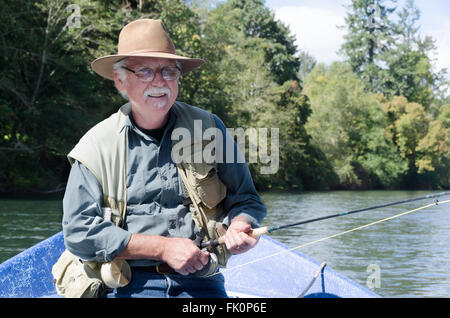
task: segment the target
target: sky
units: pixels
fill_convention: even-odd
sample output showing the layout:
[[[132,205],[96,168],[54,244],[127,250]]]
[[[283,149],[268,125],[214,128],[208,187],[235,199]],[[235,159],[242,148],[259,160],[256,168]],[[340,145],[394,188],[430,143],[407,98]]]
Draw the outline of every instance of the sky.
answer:
[[[276,18],[288,25],[292,33],[296,38],[296,43],[298,48],[306,51],[320,63],[330,64],[331,62],[344,59],[336,53],[342,44],[345,30],[336,27],[345,25],[346,10],[344,5],[349,4],[351,0],[266,0],[265,4],[274,11]],[[450,0],[415,0],[415,4],[422,14],[419,23],[421,27],[419,32],[423,37],[427,35],[434,39],[437,49],[434,57],[436,71],[445,68],[450,72]],[[397,12],[404,6],[406,0],[397,0]],[[449,80],[450,74],[446,74]]]

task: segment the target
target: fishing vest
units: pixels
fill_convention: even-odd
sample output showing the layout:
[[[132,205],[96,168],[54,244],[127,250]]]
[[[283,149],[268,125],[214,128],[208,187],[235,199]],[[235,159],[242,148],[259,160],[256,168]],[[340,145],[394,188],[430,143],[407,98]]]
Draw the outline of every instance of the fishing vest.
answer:
[[[202,139],[204,131],[210,128],[215,128],[215,122],[212,113],[181,102],[175,102],[172,107],[176,115],[174,130],[178,128],[184,129],[192,139],[188,143],[186,140],[172,141],[172,151],[180,141],[188,146],[188,153],[184,155],[182,161],[176,163],[178,172],[182,179],[185,191],[192,202],[189,207],[194,221],[198,230],[203,229],[205,234],[204,241],[211,240],[223,235],[225,231],[221,225],[221,221],[226,216],[220,203],[225,198],[227,190],[225,186],[218,177],[218,168],[216,160],[210,163],[203,161],[203,156],[199,157],[205,148],[211,141]],[[131,104],[127,103],[121,107],[119,111],[90,129],[68,155],[71,165],[76,159],[91,171],[100,183],[103,193],[103,207],[111,209],[111,221],[117,226],[122,226],[126,216],[126,191],[127,167],[126,162],[128,131],[125,127],[125,120],[131,110]],[[219,246],[211,251],[218,255],[219,265],[224,267],[231,254],[224,246]]]

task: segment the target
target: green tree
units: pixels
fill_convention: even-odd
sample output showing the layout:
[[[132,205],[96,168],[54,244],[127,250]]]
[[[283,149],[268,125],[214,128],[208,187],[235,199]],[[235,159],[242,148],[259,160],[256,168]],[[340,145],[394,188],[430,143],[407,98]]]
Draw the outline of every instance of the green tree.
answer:
[[[232,106],[228,115],[227,126],[233,128],[279,128],[279,146],[280,163],[278,172],[274,175],[260,174],[262,163],[249,163],[256,185],[260,188],[323,188],[327,186],[329,176],[324,156],[320,157],[320,152],[311,146],[305,127],[306,121],[311,112],[307,97],[303,93],[298,79],[299,61],[294,55],[295,51],[294,39],[285,26],[275,20],[274,15],[263,5],[262,1],[236,1],[232,0],[222,4],[209,12],[202,36],[208,42],[215,43],[218,55],[212,66],[219,75],[219,80],[222,84],[222,97]],[[310,175],[315,174],[316,180]]]
[[[420,27],[417,25],[420,18],[420,12],[415,5],[413,0],[408,0],[406,5],[398,15],[399,20],[395,27],[395,38],[396,44],[390,48],[389,52],[384,57],[388,68],[383,71],[384,75],[382,79],[381,89],[386,96],[390,98],[394,96],[405,96],[409,102],[416,102],[422,105],[428,110],[433,100],[435,94],[438,94],[440,89],[445,87],[445,78],[446,70],[434,71],[433,61],[430,57],[436,49],[433,39],[428,36],[422,39],[418,33]]]
[[[307,125],[307,130],[312,136],[313,144],[321,149],[330,162],[339,179],[335,187],[352,188],[395,187],[406,168],[404,161],[400,158],[391,140],[385,135],[386,119],[381,105],[372,93],[365,92],[364,83],[355,75],[347,64],[336,62],[327,68],[322,64],[317,65],[307,78],[305,85],[305,92],[311,101],[312,113]]]
[[[62,163],[66,161],[65,155],[76,140],[78,134],[94,122],[96,112],[101,104],[98,95],[86,93],[100,89],[95,78],[87,69],[87,65],[84,59],[86,53],[76,40],[81,31],[72,15],[73,1],[62,1],[46,0],[44,1],[17,1],[0,3],[0,14],[4,27],[0,35],[3,53],[1,57],[0,103],[2,110],[2,137],[0,141],[1,153],[1,164],[0,191],[6,192],[23,191],[36,191],[58,187],[67,169]]]
[[[394,3],[397,1],[373,0],[352,0],[351,4],[347,6],[347,15],[345,20],[347,32],[344,36],[345,41],[341,47],[340,53],[345,56],[353,71],[362,78],[368,89],[373,92],[380,91],[380,79],[383,67],[384,55],[394,43],[393,34],[393,23],[390,18],[392,13],[395,11],[395,7],[389,7],[383,3],[390,2]]]
[[[442,107],[442,112],[436,121],[428,115],[423,106],[417,103],[409,103],[405,97],[401,96],[396,96],[390,101],[383,101],[383,107],[389,118],[389,123],[387,127],[387,131],[396,145],[402,158],[408,163],[408,169],[404,177],[404,183],[406,187],[415,188],[448,187],[449,183],[450,133],[450,129],[448,128],[449,114],[447,105]]]
[[[118,35],[124,25],[136,19],[145,17],[160,18],[171,25],[171,34],[186,53],[195,55],[204,49],[198,39],[196,15],[180,1],[105,1],[72,0],[68,1],[45,0],[41,1],[26,1],[0,2],[0,16],[5,26],[0,36],[3,53],[1,57],[0,104],[2,123],[0,145],[0,163],[2,174],[0,178],[0,191],[5,192],[41,191],[62,187],[67,179],[68,165],[66,155],[79,139],[90,127],[118,109],[124,102],[118,94],[111,94],[114,89],[113,83],[101,78],[92,71],[89,64],[97,57],[116,53]],[[209,81],[203,76],[200,80],[181,87],[188,102],[192,102],[192,95],[201,100],[203,94],[210,94],[215,81]],[[197,89],[201,80],[204,84],[201,88],[208,87],[207,91]],[[211,97],[212,102],[207,108],[216,101]]]
[[[301,63],[299,73],[299,77],[302,82],[304,82],[307,76],[314,68],[317,64],[317,60],[307,52],[305,51],[301,51],[299,55],[299,58]]]
[[[294,36],[290,34],[289,28],[281,22],[276,20],[274,14],[269,8],[265,7],[263,0],[229,0],[225,5],[225,10],[239,9],[234,11],[236,14],[236,27],[249,38],[268,39],[264,43],[265,60],[272,74],[275,74],[275,79],[278,84],[282,84],[286,81],[291,80],[298,80],[298,72],[300,65],[299,59],[295,56],[297,49]]]

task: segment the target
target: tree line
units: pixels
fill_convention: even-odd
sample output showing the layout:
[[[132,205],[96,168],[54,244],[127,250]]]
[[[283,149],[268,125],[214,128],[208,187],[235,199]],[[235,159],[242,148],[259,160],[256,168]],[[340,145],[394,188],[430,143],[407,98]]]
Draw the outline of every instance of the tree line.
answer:
[[[276,19],[273,12],[260,0],[197,1],[115,0],[51,0],[19,1],[0,1],[0,18],[4,26],[0,34],[0,122],[0,192],[42,192],[63,189],[70,169],[66,155],[84,133],[96,123],[116,111],[125,101],[116,92],[112,82],[102,79],[91,70],[90,62],[100,56],[116,53],[118,34],[124,25],[138,18],[160,18],[174,41],[178,54],[202,58],[207,61],[200,69],[181,78],[179,100],[213,111],[230,127],[279,128],[279,172],[269,175],[260,174],[261,163],[249,164],[257,189],[287,189],[310,190],[333,189],[425,189],[450,188],[450,100],[445,91],[445,70],[435,71],[431,57],[435,49],[433,39],[419,36],[418,21],[421,14],[410,0],[404,8],[397,9],[394,2],[375,0],[353,0],[347,9],[345,41],[340,51],[346,62],[336,62],[330,65],[319,64],[308,52],[299,51],[288,27]]]

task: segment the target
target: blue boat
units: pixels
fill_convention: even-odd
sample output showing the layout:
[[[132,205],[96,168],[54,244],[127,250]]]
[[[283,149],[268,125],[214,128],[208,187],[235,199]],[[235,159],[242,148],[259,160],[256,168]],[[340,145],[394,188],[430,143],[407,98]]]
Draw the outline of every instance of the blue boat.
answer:
[[[266,236],[262,236],[256,247],[246,253],[233,256],[229,261],[227,268],[222,270],[225,279],[227,291],[230,297],[249,298],[259,297],[268,298],[312,297],[319,298],[356,298],[379,297],[378,295],[333,270],[297,251],[290,250],[287,246]],[[61,231],[51,237],[26,250],[1,264],[0,265],[0,298],[37,298],[58,297],[52,280],[51,269],[65,248]]]

